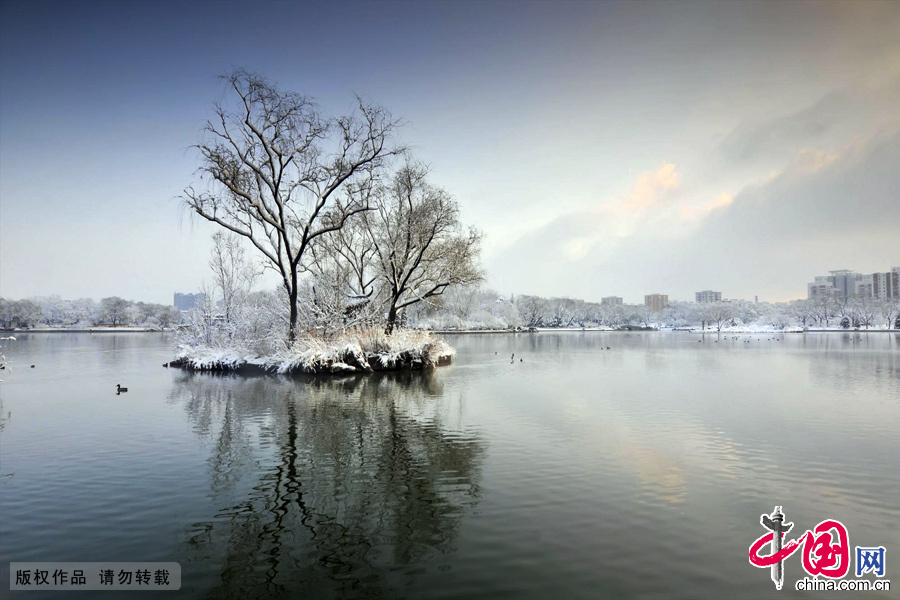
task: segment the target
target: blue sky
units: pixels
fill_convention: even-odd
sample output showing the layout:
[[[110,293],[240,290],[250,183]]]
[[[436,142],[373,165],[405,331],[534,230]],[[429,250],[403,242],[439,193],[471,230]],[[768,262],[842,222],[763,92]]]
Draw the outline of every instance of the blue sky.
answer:
[[[502,292],[598,298],[615,294],[635,302],[651,291],[689,300],[697,289],[721,289],[726,296],[777,300],[804,296],[806,281],[828,269],[884,270],[900,263],[900,110],[900,3],[423,2],[307,3],[283,2],[31,2],[3,0],[0,17],[0,295],[16,298],[57,293],[65,297],[118,295],[168,303],[174,291],[195,291],[206,275],[210,228],[183,211],[177,197],[195,178],[200,129],[224,89],[216,77],[238,66],[264,74],[285,88],[313,95],[330,113],[346,112],[355,92],[377,101],[408,122],[402,137],[433,170],[433,178],[459,199],[465,218],[486,232],[484,259],[490,285]]]

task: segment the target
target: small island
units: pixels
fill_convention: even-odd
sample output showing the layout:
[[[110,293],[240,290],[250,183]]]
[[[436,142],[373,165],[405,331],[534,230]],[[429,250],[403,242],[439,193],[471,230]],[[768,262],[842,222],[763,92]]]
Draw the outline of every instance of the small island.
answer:
[[[201,157],[200,180],[186,189],[181,199],[188,210],[221,229],[215,235],[210,265],[214,281],[202,289],[203,300],[180,330],[175,359],[168,365],[197,370],[260,370],[265,372],[331,374],[429,368],[449,363],[454,349],[430,333],[404,328],[406,309],[417,304],[433,302],[449,288],[474,284],[484,279],[479,264],[481,233],[462,224],[456,199],[429,181],[429,169],[397,141],[400,121],[386,109],[358,97],[350,114],[327,116],[310,97],[281,89],[263,76],[238,70],[222,78],[229,98],[214,105],[215,116],[203,127],[203,140],[195,147]],[[264,270],[277,274],[278,292],[251,292]]]
[[[307,338],[272,354],[264,355],[243,349],[226,346],[182,345],[175,360],[167,365],[188,370],[211,371],[262,372],[284,374],[363,374],[383,371],[420,370],[449,364],[455,352],[445,341],[427,332],[408,330],[397,330],[389,337],[379,330],[363,330],[343,334],[328,341]]]

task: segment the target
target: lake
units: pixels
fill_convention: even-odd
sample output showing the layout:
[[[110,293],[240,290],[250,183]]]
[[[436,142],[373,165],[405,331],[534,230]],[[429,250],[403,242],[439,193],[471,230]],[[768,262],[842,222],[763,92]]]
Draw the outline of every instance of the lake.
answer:
[[[3,597],[88,597],[88,593],[9,592],[9,561],[178,561],[182,567],[182,589],[164,598],[720,598],[800,597],[793,583],[804,575],[799,552],[785,562],[785,587],[777,593],[766,569],[748,564],[748,546],[765,533],[759,516],[782,504],[795,538],[825,519],[839,519],[849,531],[850,545],[887,547],[887,578],[897,577],[900,532],[900,334],[882,333],[702,336],[688,333],[545,332],[534,334],[471,334],[446,336],[458,352],[453,365],[428,372],[317,379],[189,373],[161,367],[173,356],[171,334],[20,334],[2,347],[14,370],[0,372],[0,585]],[[130,390],[117,396],[117,382]]]

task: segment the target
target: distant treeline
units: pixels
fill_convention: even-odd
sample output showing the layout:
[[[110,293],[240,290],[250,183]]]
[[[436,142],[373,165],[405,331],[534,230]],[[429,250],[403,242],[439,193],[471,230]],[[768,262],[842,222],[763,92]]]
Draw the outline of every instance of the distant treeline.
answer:
[[[671,301],[666,309],[656,312],[643,305],[610,305],[563,297],[548,298],[526,295],[506,296],[478,287],[459,287],[450,289],[432,302],[408,314],[410,325],[438,329],[500,329],[519,326],[528,327],[577,327],[637,325],[646,326],[721,328],[731,326],[761,326],[782,329],[793,326],[806,327],[837,327],[852,328],[889,327],[900,328],[900,299],[881,300],[874,298],[824,296],[809,300],[797,300],[786,303],[755,302],[743,300],[703,303]]]
[[[574,328],[599,326],[616,327],[625,325],[722,328],[732,326],[763,326],[781,329],[788,327],[900,328],[900,299],[850,298],[827,296],[784,303],[755,302],[743,300],[709,303],[671,301],[664,310],[656,312],[643,305],[610,305],[563,297],[548,298],[529,295],[504,296],[485,288],[468,286],[451,288],[443,294],[404,311],[402,319],[407,326],[435,329],[483,330],[517,327],[551,327]],[[125,300],[114,296],[97,301],[87,298],[67,301],[56,295],[15,300],[0,298],[0,328],[69,327],[87,327],[95,325],[128,325],[169,327],[182,322],[181,312],[173,306]],[[274,291],[253,292],[246,298],[260,317],[275,312],[276,295]],[[300,308],[301,320],[314,318],[317,313],[309,302]],[[207,310],[210,318],[226,310],[211,303]]]
[[[181,312],[173,306],[160,304],[130,301],[116,296],[103,298],[99,302],[89,298],[67,300],[57,296],[46,296],[15,300],[0,298],[0,328],[70,327],[74,328],[101,325],[121,326],[126,325],[168,327],[178,324],[181,319]]]

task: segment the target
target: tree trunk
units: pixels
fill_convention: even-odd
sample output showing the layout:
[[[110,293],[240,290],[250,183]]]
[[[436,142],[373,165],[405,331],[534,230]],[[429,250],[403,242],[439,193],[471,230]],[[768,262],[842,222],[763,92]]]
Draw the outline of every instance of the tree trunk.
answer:
[[[298,318],[297,299],[298,292],[297,281],[297,273],[296,269],[292,269],[291,276],[291,288],[289,291],[290,311],[288,340],[291,345],[296,339],[296,327]]]
[[[386,335],[391,335],[394,329],[397,317],[396,303],[392,302],[390,306],[388,314],[386,327],[385,332]]]

